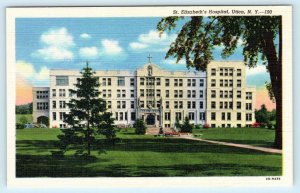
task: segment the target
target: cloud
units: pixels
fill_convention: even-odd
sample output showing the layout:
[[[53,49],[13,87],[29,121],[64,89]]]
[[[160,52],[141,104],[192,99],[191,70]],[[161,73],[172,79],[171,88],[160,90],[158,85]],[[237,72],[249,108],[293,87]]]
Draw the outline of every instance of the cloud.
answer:
[[[119,42],[115,40],[103,39],[101,42],[103,49],[103,54],[110,55],[117,55],[122,53],[123,52],[123,48],[119,45]]]
[[[164,59],[166,60],[162,60],[162,63],[173,65],[184,65],[187,63],[183,60],[181,60],[177,63],[176,64],[176,59]]]
[[[247,76],[251,76],[261,74],[268,73],[266,69],[266,66],[264,65],[258,64],[260,65],[255,66],[257,67],[252,68],[246,67],[246,74]]]
[[[91,59],[97,58],[99,56],[98,49],[98,48],[94,46],[92,47],[84,47],[79,49],[79,54],[82,58]]]
[[[175,34],[167,35],[169,34],[164,33],[160,34],[159,32],[154,30],[150,30],[148,33],[144,34],[140,34],[136,41],[129,44],[129,48],[133,51],[140,52],[164,52],[168,50],[171,43],[175,40],[177,35]]]
[[[37,50],[31,54],[34,57],[42,58],[43,60],[48,61],[70,60],[74,58],[74,55],[71,49],[75,44],[73,40],[73,36],[69,33],[67,29],[63,27],[64,28],[59,28],[51,29],[41,35],[40,40],[43,46],[42,48]]]
[[[25,61],[17,61],[16,64],[16,70],[17,74],[26,79],[31,81],[32,82],[49,80],[49,69],[45,66],[41,67],[41,68],[38,72],[34,67],[34,65]]]
[[[91,37],[91,35],[86,33],[82,33],[81,35],[80,33],[80,38],[85,39],[90,39]]]

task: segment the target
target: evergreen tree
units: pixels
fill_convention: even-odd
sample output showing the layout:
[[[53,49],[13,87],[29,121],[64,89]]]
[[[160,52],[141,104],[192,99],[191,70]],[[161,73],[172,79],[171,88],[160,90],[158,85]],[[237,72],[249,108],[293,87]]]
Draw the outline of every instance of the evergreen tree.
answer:
[[[189,120],[190,121],[188,117],[185,117],[184,123],[182,124],[181,128],[181,132],[186,132],[191,133],[193,128],[194,127],[190,124]]]
[[[61,148],[65,150],[72,144],[77,149],[76,154],[85,155],[89,156],[91,151],[91,147],[95,142],[95,137],[99,134],[104,134],[108,138],[115,138],[115,133],[113,125],[113,120],[111,117],[111,113],[106,112],[106,104],[104,100],[99,97],[100,93],[98,89],[100,85],[98,78],[94,76],[95,72],[94,73],[87,63],[86,67],[81,71],[82,77],[77,79],[77,83],[75,85],[76,89],[69,91],[77,98],[72,98],[67,104],[70,110],[70,111],[65,117],[65,121],[70,128],[62,129],[63,134],[58,136],[61,141]]]
[[[135,129],[135,133],[137,134],[144,135],[146,132],[146,127],[145,123],[143,119],[137,119],[133,125],[133,126]]]

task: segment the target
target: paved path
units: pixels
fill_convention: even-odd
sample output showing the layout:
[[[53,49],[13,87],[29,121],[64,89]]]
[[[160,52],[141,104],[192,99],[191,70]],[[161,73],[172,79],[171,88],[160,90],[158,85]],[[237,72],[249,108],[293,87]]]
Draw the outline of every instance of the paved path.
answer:
[[[239,144],[224,142],[209,140],[199,138],[195,138],[191,136],[181,136],[176,138],[182,138],[191,140],[200,141],[201,141],[214,144],[229,146],[233,147],[237,147],[242,148],[255,150],[260,151],[271,153],[282,154],[282,150],[279,149],[269,148],[252,146],[252,145]]]

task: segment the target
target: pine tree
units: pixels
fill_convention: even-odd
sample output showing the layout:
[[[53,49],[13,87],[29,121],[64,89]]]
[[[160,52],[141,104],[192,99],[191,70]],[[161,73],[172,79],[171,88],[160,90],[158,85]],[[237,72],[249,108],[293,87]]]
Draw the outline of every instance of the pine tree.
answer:
[[[115,133],[113,125],[114,120],[111,117],[111,113],[106,112],[106,103],[103,99],[99,98],[100,93],[98,89],[100,86],[98,78],[94,76],[95,72],[89,67],[87,62],[86,67],[81,71],[82,77],[77,79],[77,83],[75,85],[76,89],[69,91],[77,98],[72,98],[67,104],[70,110],[69,114],[66,114],[64,122],[67,123],[69,128],[62,129],[63,134],[58,136],[61,142],[61,148],[65,150],[72,144],[76,150],[76,154],[82,155],[86,155],[90,156],[91,152],[91,147],[96,141],[96,136],[99,134],[104,134],[108,138],[115,138]]]

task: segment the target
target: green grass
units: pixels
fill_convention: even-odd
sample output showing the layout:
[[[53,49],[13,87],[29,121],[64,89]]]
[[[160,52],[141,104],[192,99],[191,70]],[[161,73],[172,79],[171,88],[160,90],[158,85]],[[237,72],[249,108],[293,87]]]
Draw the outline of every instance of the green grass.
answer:
[[[98,154],[98,150],[95,146],[91,153],[96,157],[92,160],[86,160],[82,158],[73,156],[72,152],[68,152],[65,157],[59,159],[51,156],[50,150],[57,150],[58,141],[56,136],[60,133],[60,129],[27,129],[23,130],[17,130],[17,158],[16,156],[17,177],[81,177],[108,176],[112,177],[119,176],[139,177],[146,176],[265,176],[282,175],[282,155],[266,153],[245,149],[210,144],[202,142],[182,139],[158,137],[143,135],[135,135],[132,130],[124,131],[117,134],[121,140],[114,145],[108,145],[104,143],[104,139],[99,139],[100,144],[106,149],[106,153]]]
[[[21,123],[22,117],[25,117],[25,120],[26,118],[28,123],[32,123],[33,119],[32,114],[16,114],[16,123]]]
[[[194,130],[193,133],[197,135],[202,134],[200,138],[219,141],[225,142],[229,142],[241,144],[247,144],[255,146],[268,147],[272,147],[273,145],[274,140],[275,136],[275,130],[263,128],[210,128],[206,129],[202,129]]]

